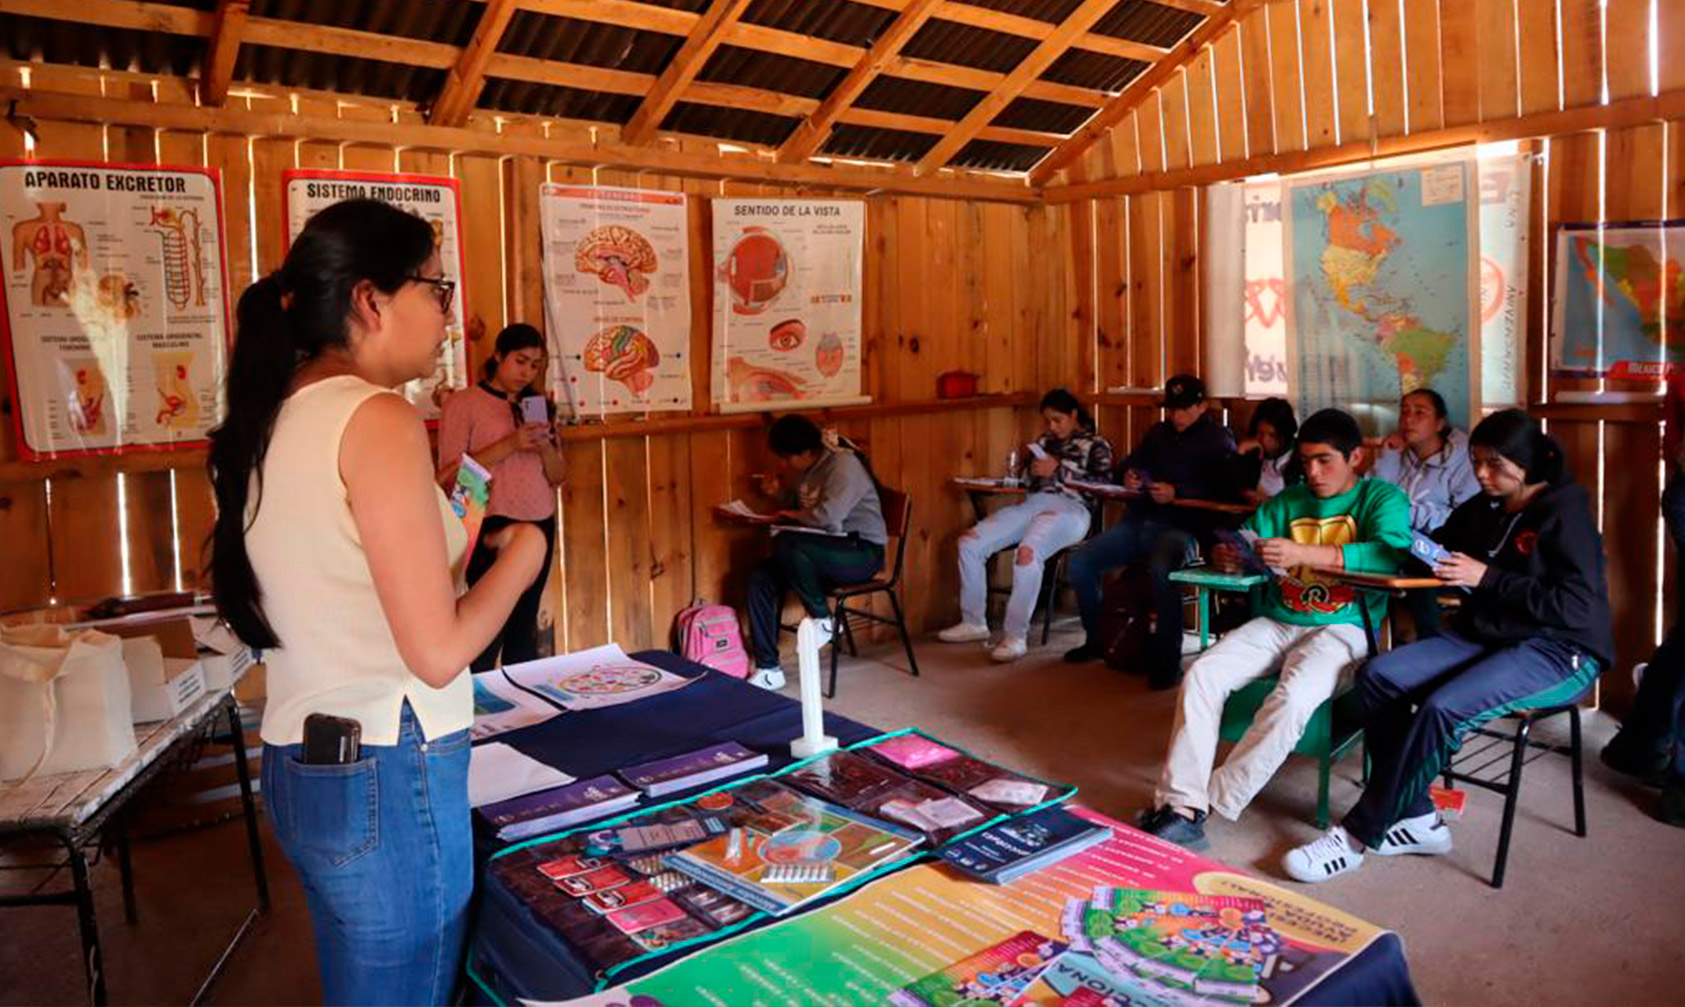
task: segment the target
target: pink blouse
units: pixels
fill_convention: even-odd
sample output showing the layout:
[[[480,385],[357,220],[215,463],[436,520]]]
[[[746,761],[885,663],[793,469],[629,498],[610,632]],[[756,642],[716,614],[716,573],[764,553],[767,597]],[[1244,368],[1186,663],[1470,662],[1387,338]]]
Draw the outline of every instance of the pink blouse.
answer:
[[[451,395],[443,405],[438,438],[439,463],[442,467],[465,453],[477,453],[516,431],[514,410],[508,400],[492,394],[477,385]],[[517,451],[493,467],[488,513],[525,521],[547,520],[555,514],[556,493],[545,474],[542,455],[534,451]]]

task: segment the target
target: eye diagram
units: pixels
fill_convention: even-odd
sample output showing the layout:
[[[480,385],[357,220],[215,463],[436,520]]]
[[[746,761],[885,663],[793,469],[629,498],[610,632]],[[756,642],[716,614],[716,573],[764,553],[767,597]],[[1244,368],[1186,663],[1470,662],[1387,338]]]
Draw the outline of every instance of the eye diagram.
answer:
[[[13,226],[13,261],[15,269],[22,269],[25,256],[33,261],[34,271],[31,281],[31,304],[38,307],[67,306],[75,270],[87,268],[89,261],[85,235],[81,226],[63,217],[66,203],[36,203],[38,215]]]
[[[800,319],[791,319],[776,324],[769,332],[769,345],[772,349],[782,352],[789,352],[799,347],[806,338],[806,326]]]
[[[153,354],[159,402],[154,422],[159,426],[175,429],[189,429],[195,427],[199,419],[198,403],[188,375],[194,351],[160,351]]]
[[[98,308],[115,322],[134,318],[140,311],[140,293],[134,283],[124,274],[114,272],[103,275],[97,283],[95,297]]]
[[[591,338],[584,348],[583,363],[588,371],[602,373],[608,378],[624,383],[633,394],[641,396],[655,383],[653,368],[659,363],[660,357],[657,347],[645,333],[631,326],[617,325],[603,329]]]
[[[640,233],[621,225],[604,225],[591,231],[576,244],[575,271],[597,276],[602,282],[622,289],[630,302],[649,289],[647,275],[657,270],[658,258],[651,244]]]
[[[728,380],[733,390],[733,401],[750,401],[757,402],[799,398],[803,396],[805,381],[795,375],[775,369],[757,366],[740,357],[731,357],[728,364]]]
[[[761,227],[747,227],[720,267],[720,276],[727,281],[731,290],[733,311],[739,314],[753,315],[761,313],[777,298],[788,282],[790,265],[786,250],[772,233]]]
[[[846,355],[842,339],[834,332],[826,332],[819,342],[815,355],[815,365],[820,374],[827,378],[833,377],[841,371]]]
[[[157,207],[152,210],[149,226],[156,228],[161,241],[165,292],[168,301],[177,311],[186,308],[190,300],[198,307],[205,306],[205,280],[199,233],[199,220],[196,210],[179,210],[169,207]]]

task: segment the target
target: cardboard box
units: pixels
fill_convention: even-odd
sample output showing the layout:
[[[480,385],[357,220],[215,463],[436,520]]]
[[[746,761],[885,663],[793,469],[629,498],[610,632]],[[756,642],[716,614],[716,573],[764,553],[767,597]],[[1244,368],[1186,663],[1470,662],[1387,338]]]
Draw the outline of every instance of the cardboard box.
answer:
[[[128,673],[131,690],[132,720],[136,723],[166,720],[178,715],[207,693],[204,672],[192,650],[187,656],[166,656],[167,649],[158,638],[150,636],[128,636],[123,638],[123,654]]]

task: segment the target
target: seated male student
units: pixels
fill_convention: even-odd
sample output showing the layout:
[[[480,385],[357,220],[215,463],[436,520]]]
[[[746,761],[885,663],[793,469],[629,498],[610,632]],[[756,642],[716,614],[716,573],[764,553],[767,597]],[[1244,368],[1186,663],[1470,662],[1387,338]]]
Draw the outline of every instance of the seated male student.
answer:
[[[1193,663],[1182,686],[1170,746],[1151,810],[1142,816],[1141,829],[1192,848],[1204,845],[1204,822],[1210,809],[1234,821],[1292,751],[1315,710],[1332,696],[1342,675],[1365,658],[1368,649],[1355,589],[1318,576],[1310,567],[1324,566],[1374,573],[1392,573],[1411,542],[1409,499],[1395,485],[1357,477],[1363,454],[1361,430],[1350,414],[1327,408],[1311,416],[1300,429],[1296,450],[1305,479],[1266,501],[1242,527],[1259,536],[1254,548],[1257,558],[1279,573],[1266,588],[1262,613],[1225,636]],[[1249,683],[1279,672],[1279,682],[1224,765],[1213,773],[1223,707],[1230,694]],[[1219,545],[1213,551],[1213,565],[1233,570],[1242,562],[1234,547]],[[1372,618],[1384,612],[1384,598],[1371,603]]]
[[[1235,445],[1232,434],[1208,412],[1204,386],[1196,376],[1179,375],[1167,381],[1162,405],[1168,416],[1148,430],[1136,450],[1117,466],[1124,487],[1144,491],[1145,497],[1131,502],[1128,518],[1071,552],[1067,569],[1078,598],[1086,641],[1063,656],[1067,662],[1090,661],[1104,656],[1099,627],[1103,575],[1112,570],[1147,560],[1157,618],[1148,656],[1149,684],[1156,689],[1174,688],[1181,679],[1180,660],[1183,629],[1181,588],[1167,577],[1190,561],[1199,538],[1210,534],[1210,512],[1171,505],[1178,498],[1215,499],[1227,492]]]

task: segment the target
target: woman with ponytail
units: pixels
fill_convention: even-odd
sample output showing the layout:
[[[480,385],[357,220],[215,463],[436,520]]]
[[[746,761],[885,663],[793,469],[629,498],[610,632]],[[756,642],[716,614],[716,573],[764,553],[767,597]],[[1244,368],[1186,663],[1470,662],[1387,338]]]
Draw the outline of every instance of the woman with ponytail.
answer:
[[[1585,489],[1569,481],[1562,449],[1524,411],[1508,409],[1485,418],[1470,435],[1470,457],[1482,494],[1460,505],[1433,536],[1448,552],[1435,563],[1435,575],[1466,593],[1446,633],[1375,657],[1359,673],[1352,694],[1372,765],[1366,790],[1342,823],[1316,841],[1287,853],[1283,867],[1297,881],[1320,881],[1358,868],[1366,850],[1382,855],[1447,853],[1452,837],[1430,802],[1427,791],[1467,732],[1508,711],[1571,703],[1587,690],[1614,655],[1602,543]]]
[[[263,793],[277,837],[303,883],[312,917],[325,1003],[441,1004],[449,998],[461,964],[472,872],[467,776],[473,689],[464,669],[491,639],[540,569],[545,539],[530,525],[512,525],[495,543],[499,559],[471,591],[458,595],[467,535],[435,481],[426,430],[411,404],[391,390],[433,372],[454,286],[445,278],[426,222],[375,200],[352,200],[324,208],[305,227],[278,270],[249,287],[238,302],[236,339],[226,385],[227,418],[211,435],[209,470],[219,509],[210,547],[216,608],[243,641],[266,652],[268,697],[263,718]],[[350,762],[305,761],[304,720],[314,713],[349,719],[360,725],[361,752]]]

